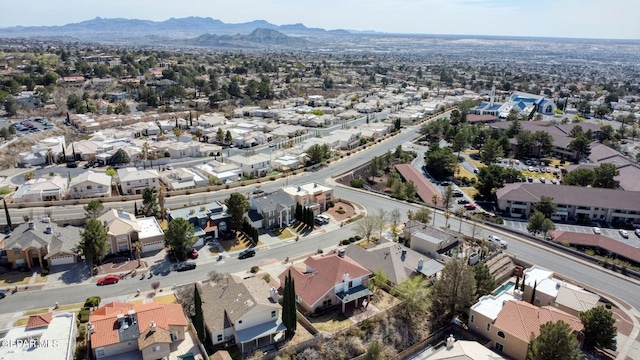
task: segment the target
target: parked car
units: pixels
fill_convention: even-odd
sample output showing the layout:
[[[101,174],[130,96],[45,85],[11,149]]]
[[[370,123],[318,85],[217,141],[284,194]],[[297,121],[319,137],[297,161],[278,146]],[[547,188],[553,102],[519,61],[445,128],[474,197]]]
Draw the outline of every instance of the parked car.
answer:
[[[488,236],[487,237],[487,241],[494,244],[498,245],[504,248],[507,248],[508,244],[509,243],[505,240],[500,238],[500,237],[494,235],[490,235]]]
[[[598,227],[593,227],[592,230],[594,234],[601,234],[601,229]]]
[[[77,168],[78,166],[76,162],[68,162],[66,165],[67,168]]]
[[[5,298],[6,296],[6,291],[4,290],[0,290],[0,299]]]
[[[316,215],[314,219],[315,219],[316,226],[317,225],[322,225],[327,224],[330,222],[330,218],[328,216],[321,214],[320,215]]]
[[[541,183],[546,183],[546,179],[544,177],[540,177],[539,180]]]
[[[619,233],[623,238],[628,238],[629,236],[628,232],[625,230],[621,229],[620,228]]]
[[[635,233],[636,236],[640,237],[640,229],[635,229],[634,233]]]
[[[198,251],[196,250],[198,249],[192,248],[189,254],[189,257],[192,259],[197,259],[199,255]]]
[[[529,181],[527,182],[533,182],[533,177],[532,176],[528,176],[527,180]]]
[[[97,284],[97,285],[100,285],[116,284],[119,282],[120,278],[119,276],[113,275],[109,274],[111,275],[106,275],[105,277],[98,279]]]
[[[476,205],[472,204],[465,204],[464,207],[466,210],[474,210],[476,209]]]
[[[254,248],[248,248],[240,252],[238,257],[239,259],[243,259],[255,256],[256,252]]]
[[[181,272],[184,271],[192,270],[196,268],[196,263],[192,262],[182,262],[176,266],[175,271]]]
[[[471,202],[467,199],[460,199],[456,202],[459,204],[468,204]]]
[[[464,197],[464,193],[460,190],[455,189],[453,193],[453,197]]]

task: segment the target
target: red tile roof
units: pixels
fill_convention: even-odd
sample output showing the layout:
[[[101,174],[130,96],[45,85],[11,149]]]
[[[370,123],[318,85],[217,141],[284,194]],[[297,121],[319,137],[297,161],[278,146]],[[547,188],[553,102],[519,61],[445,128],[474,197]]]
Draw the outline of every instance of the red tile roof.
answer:
[[[411,164],[400,164],[394,165],[403,178],[407,181],[412,181],[416,187],[418,196],[422,199],[422,201],[428,204],[432,204],[432,197],[434,194],[438,195],[439,200],[438,204],[441,206],[445,205],[442,201],[442,196],[438,190]]]
[[[350,279],[358,278],[370,275],[371,271],[363,267],[348,257],[341,257],[336,253],[326,255],[317,258],[311,257],[307,258],[302,264],[291,266],[279,275],[281,286],[284,286],[284,280],[290,268],[295,285],[296,295],[302,299],[307,305],[312,306],[322,299],[324,295],[333,290],[336,284],[342,283],[344,274],[347,273]]]
[[[536,336],[540,334],[540,326],[550,321],[555,322],[561,320],[569,325],[574,332],[582,331],[583,325],[579,318],[549,306],[538,307],[523,301],[516,301],[512,300],[506,302],[495,320],[494,325],[499,329],[528,343],[532,333]]]
[[[30,329],[49,326],[48,325],[51,323],[53,315],[52,312],[48,312],[50,313],[39,314],[30,316],[28,320],[28,322],[26,326],[26,329]]]
[[[116,324],[117,314],[127,314],[129,310],[135,310],[138,320],[138,326],[141,334],[147,332],[151,322],[155,322],[156,326],[161,329],[169,330],[169,326],[187,326],[187,321],[182,311],[181,305],[177,304],[163,304],[154,302],[135,306],[129,303],[121,303],[113,302],[98,309],[91,315],[90,320],[94,327],[94,332],[91,336],[91,341],[94,348],[115,344],[120,342],[118,331]]]

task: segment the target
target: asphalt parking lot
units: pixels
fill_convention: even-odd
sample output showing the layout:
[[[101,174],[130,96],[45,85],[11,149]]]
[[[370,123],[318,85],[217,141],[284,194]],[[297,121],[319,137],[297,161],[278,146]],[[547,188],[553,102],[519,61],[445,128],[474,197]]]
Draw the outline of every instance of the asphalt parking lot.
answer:
[[[628,245],[640,248],[640,239],[635,234],[633,230],[627,230],[629,235],[626,239],[619,234],[619,229],[615,229],[604,227],[600,227],[601,235],[608,237],[616,241],[628,244]],[[579,233],[594,234],[593,230],[593,226],[584,226],[567,224],[555,223],[556,230]],[[519,220],[505,219],[505,226],[511,229],[526,233],[527,222],[523,220]]]

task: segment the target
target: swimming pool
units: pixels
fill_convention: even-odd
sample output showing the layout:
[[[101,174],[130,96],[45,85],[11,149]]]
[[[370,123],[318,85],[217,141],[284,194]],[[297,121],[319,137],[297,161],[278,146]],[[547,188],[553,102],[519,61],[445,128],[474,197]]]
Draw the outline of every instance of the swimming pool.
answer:
[[[504,293],[504,292],[511,293],[513,292],[513,288],[515,287],[515,283],[512,281],[510,281],[506,283],[497,288],[493,293],[493,294],[498,295]]]

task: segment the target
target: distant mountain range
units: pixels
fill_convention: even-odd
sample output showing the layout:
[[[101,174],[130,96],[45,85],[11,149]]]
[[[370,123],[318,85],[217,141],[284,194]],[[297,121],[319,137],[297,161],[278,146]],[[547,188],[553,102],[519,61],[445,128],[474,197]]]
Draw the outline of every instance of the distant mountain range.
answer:
[[[131,43],[135,44],[152,43],[164,40],[170,40],[173,44],[183,42],[191,45],[214,46],[232,46],[250,43],[275,44],[285,46],[303,46],[307,43],[303,38],[331,35],[344,35],[353,34],[346,30],[327,30],[319,28],[309,28],[302,24],[275,25],[263,20],[258,20],[244,23],[228,24],[216,19],[200,17],[174,18],[159,22],[146,20],[115,18],[110,19],[97,17],[91,20],[59,26],[35,26],[29,27],[19,26],[4,28],[0,28],[0,37],[11,38],[33,38],[69,41],[74,39],[78,41],[94,41],[112,43]]]

